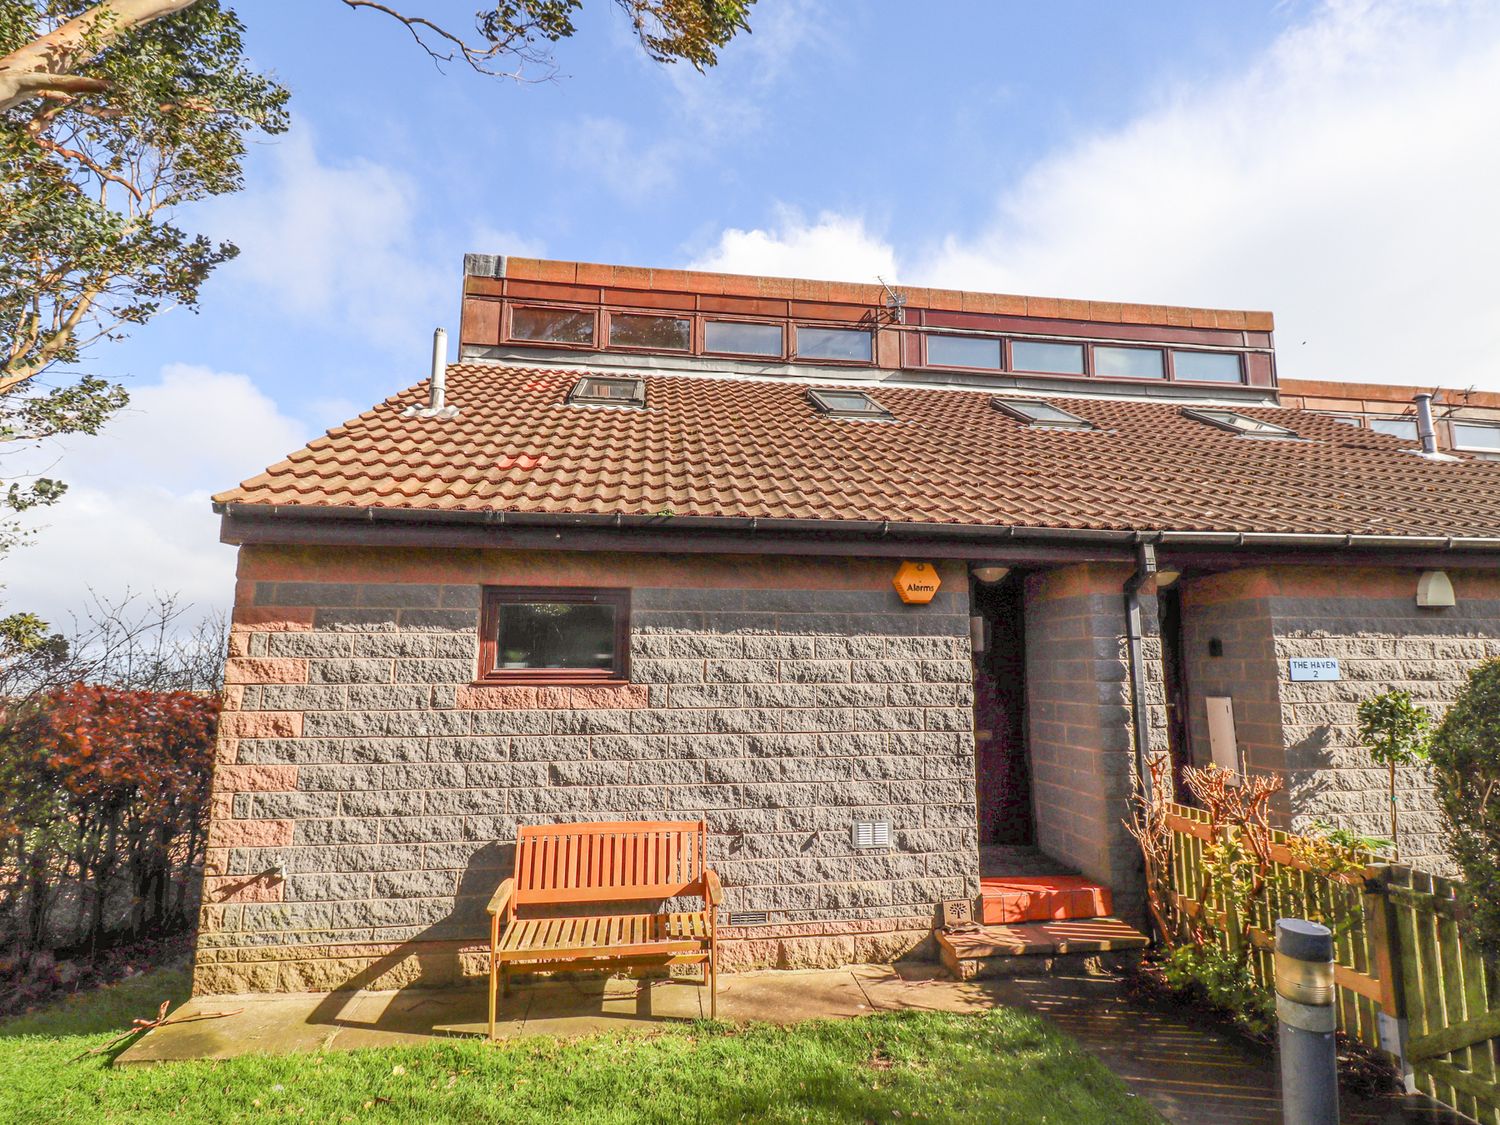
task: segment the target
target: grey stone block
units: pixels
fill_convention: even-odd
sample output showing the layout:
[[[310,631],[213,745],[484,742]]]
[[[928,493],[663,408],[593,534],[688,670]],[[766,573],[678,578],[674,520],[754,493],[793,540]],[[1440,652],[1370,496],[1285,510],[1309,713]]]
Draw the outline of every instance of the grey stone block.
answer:
[[[352,683],[375,684],[391,682],[393,671],[393,662],[388,659],[369,659],[335,658],[335,659],[311,659],[308,664],[308,678],[311,683],[346,684]]]
[[[398,610],[342,607],[323,607],[316,610],[314,616],[314,631],[353,632],[371,632],[394,631],[397,627]]]
[[[304,819],[296,821],[294,828],[294,844],[299,845],[375,844],[379,840],[382,821],[378,819],[358,819],[342,816],[334,819]]]
[[[442,816],[500,815],[505,812],[508,790],[496,788],[492,789],[471,788],[458,790],[436,790],[427,792],[422,810],[425,816]]]
[[[370,685],[350,685],[346,690],[348,706],[355,710],[425,710],[431,706],[432,688],[421,684],[386,684]]]
[[[377,873],[373,879],[374,893],[378,896],[389,898],[437,898],[454,895],[457,887],[456,879],[452,871],[428,870]]]
[[[257,583],[256,604],[307,607],[344,607],[357,605],[359,585],[349,583],[286,582],[274,583]]]
[[[478,631],[478,610],[460,609],[401,609],[399,613],[399,628],[404,631],[447,632]]]
[[[307,819],[332,816],[337,813],[339,800],[338,793],[312,792],[253,792],[235,794],[232,803],[234,817],[248,819]]]
[[[284,900],[289,902],[304,901],[349,901],[369,898],[373,879],[367,874],[353,874],[319,873],[321,874],[288,875],[283,890]]]
[[[371,658],[462,659],[471,661],[477,659],[478,633],[465,631],[454,633],[435,632],[427,633],[377,633],[354,636],[351,641],[353,656]]]
[[[428,659],[398,659],[395,663],[395,678],[397,682],[428,684],[466,684],[473,680],[476,673],[476,663],[465,659],[440,660]]]
[[[343,657],[351,654],[354,642],[353,638],[345,634],[290,631],[258,634],[257,638],[266,641],[266,655],[274,657]]]
[[[359,604],[372,607],[431,608],[439,605],[441,587],[431,584],[409,583],[372,583],[359,586]]]
[[[534,786],[549,784],[549,765],[542,761],[509,761],[494,763],[473,763],[464,768],[464,783],[467,787],[489,790],[507,789],[520,786]]]

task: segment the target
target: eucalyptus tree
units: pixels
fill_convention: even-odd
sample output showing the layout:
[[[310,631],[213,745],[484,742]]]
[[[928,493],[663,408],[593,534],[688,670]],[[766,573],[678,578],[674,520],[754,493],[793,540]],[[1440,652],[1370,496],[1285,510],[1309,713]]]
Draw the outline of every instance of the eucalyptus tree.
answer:
[[[169,307],[197,308],[205,279],[238,252],[233,244],[192,232],[187,222],[194,201],[240,190],[247,139],[286,130],[288,94],[272,77],[256,72],[244,55],[242,20],[228,3],[214,0],[0,0],[0,452],[64,433],[94,434],[127,401],[124,389],[79,369],[90,344],[119,337]],[[582,0],[487,0],[466,29],[415,9],[370,0],[322,0],[390,21],[433,59],[501,78],[527,82],[553,73],[552,46],[573,35]],[[752,0],[615,0],[648,57],[704,69],[745,25]],[[66,486],[48,477],[0,485],[0,555],[17,542],[20,510],[56,502]],[[21,615],[0,621],[0,644],[40,640],[36,619]],[[288,18],[266,5],[255,19]]]

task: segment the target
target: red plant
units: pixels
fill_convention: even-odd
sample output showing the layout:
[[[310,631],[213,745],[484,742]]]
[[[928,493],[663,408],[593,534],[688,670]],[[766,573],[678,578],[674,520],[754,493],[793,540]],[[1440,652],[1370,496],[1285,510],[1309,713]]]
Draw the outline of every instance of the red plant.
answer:
[[[9,910],[21,948],[39,948],[48,938],[48,916],[64,888],[77,888],[72,898],[84,935],[96,942],[108,927],[138,935],[148,927],[168,927],[185,921],[187,875],[201,862],[219,698],[188,692],[152,692],[78,683],[49,694],[11,723],[0,741],[0,867],[14,871]],[[128,907],[128,922],[113,917]]]

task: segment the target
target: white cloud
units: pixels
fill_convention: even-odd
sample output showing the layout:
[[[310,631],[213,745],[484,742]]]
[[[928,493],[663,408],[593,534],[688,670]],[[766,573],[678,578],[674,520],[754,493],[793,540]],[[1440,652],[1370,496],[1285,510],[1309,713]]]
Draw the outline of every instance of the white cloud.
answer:
[[[241,247],[241,256],[222,271],[228,278],[254,284],[287,315],[324,325],[332,320],[385,344],[404,345],[420,330],[427,310],[452,296],[452,262],[440,261],[432,246],[422,242],[422,196],[411,176],[364,157],[329,163],[319,154],[311,127],[300,125],[274,146],[269,166],[258,169],[247,191],[205,205],[205,225]]]
[[[70,483],[61,503],[38,513],[36,541],[13,551],[0,566],[7,611],[30,610],[61,627],[84,608],[91,588],[107,598],[119,598],[125,591],[175,593],[192,606],[184,621],[228,607],[233,594],[234,550],[218,543],[218,517],[211,511],[209,495],[256,473],[306,442],[305,427],[286,416],[246,376],[175,364],[163,370],[160,382],[133,389],[131,404],[96,437],[74,436],[59,448],[42,449],[29,463]],[[12,457],[5,466],[8,475],[20,468]]]
[[[639,139],[627,123],[615,117],[584,117],[570,127],[557,141],[556,150],[559,161],[593,177],[609,190],[628,202],[640,202],[671,187],[677,180],[680,163],[688,155],[689,147],[669,133],[668,139],[649,141]]]
[[[907,283],[1063,296],[1273,310],[1282,376],[1500,388],[1500,221],[1495,220],[1500,171],[1500,7],[1495,4],[1330,0],[1234,75],[1165,91],[1154,107],[1119,129],[1080,138],[1059,148],[998,195],[993,210],[973,231],[954,231],[926,246],[899,246],[899,257],[857,217],[824,214],[812,225],[784,216],[765,230],[731,230],[697,263],[707,268],[861,279],[899,264]]]
[[[824,213],[811,223],[795,210],[781,209],[770,229],[724,230],[717,245],[690,263],[690,268],[723,272],[838,280],[872,281],[878,276],[892,282],[898,274],[893,247],[869,231],[861,218]]]

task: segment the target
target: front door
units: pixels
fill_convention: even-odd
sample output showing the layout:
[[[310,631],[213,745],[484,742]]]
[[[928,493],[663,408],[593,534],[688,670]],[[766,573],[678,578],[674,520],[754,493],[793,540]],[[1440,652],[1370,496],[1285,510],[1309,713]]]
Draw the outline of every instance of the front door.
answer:
[[[996,584],[973,583],[973,613],[984,620],[984,649],[974,655],[974,681],[976,760],[976,798],[980,845],[1029,845],[1035,842],[1025,727],[1025,676],[1022,577],[1014,572]]]

